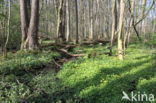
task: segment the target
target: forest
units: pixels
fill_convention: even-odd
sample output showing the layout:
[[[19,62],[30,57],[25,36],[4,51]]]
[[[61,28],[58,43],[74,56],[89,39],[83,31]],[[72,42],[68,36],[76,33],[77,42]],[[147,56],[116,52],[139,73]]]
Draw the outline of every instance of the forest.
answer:
[[[0,103],[156,103],[156,4],[156,0],[0,0]]]

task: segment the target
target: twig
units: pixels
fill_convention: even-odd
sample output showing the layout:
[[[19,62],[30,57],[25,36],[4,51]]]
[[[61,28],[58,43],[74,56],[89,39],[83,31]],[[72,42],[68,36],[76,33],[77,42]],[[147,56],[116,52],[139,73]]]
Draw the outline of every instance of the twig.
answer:
[[[59,65],[54,59],[52,60],[58,67],[62,67],[63,66]]]

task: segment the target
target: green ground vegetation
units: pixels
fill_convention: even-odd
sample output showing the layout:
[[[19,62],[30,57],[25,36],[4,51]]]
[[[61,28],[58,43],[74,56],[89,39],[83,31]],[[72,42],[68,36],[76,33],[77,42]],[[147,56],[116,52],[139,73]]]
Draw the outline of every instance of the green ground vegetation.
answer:
[[[87,55],[82,57],[66,62],[61,66],[59,67],[59,71],[56,72],[56,66],[53,62],[53,60],[58,60],[62,58],[60,54],[54,51],[53,52],[50,46],[39,51],[30,51],[26,52],[22,51],[18,51],[17,53],[9,53],[7,59],[0,58],[0,101],[6,103],[19,103],[23,102],[32,103],[129,103],[129,101],[121,101],[122,95],[122,90],[129,94],[133,91],[137,93],[138,91],[142,92],[146,92],[148,94],[153,93],[156,97],[156,41],[154,39],[148,42],[130,44],[125,52],[125,56],[124,61],[119,61],[116,54],[117,48],[115,45],[113,48],[113,56],[108,55],[109,50],[107,45],[97,44],[99,45],[82,46],[78,46],[70,52],[74,54],[78,54],[82,53]],[[50,42],[44,42],[45,44]],[[147,101],[143,103],[148,103]]]

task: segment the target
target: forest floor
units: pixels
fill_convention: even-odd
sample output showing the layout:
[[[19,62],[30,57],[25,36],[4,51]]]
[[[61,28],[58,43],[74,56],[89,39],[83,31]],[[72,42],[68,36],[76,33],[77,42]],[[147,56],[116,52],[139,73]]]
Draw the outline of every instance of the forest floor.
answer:
[[[137,93],[141,93],[154,94],[156,97],[156,40],[145,43],[138,43],[130,44],[128,48],[126,49],[124,61],[119,60],[116,55],[117,47],[113,47],[113,56],[108,55],[109,52],[108,45],[96,44],[98,45],[86,45],[76,46],[71,49],[68,48],[68,54],[58,50],[62,49],[62,47],[53,45],[54,46],[49,45],[37,51],[30,51],[26,52],[22,51],[18,51],[17,53],[9,53],[7,59],[0,57],[0,102],[11,103],[69,103],[131,103],[127,100],[121,101],[123,95],[122,93],[124,90],[129,96],[131,92]],[[79,57],[80,54],[86,54]],[[140,102],[143,103],[150,103],[148,102]]]

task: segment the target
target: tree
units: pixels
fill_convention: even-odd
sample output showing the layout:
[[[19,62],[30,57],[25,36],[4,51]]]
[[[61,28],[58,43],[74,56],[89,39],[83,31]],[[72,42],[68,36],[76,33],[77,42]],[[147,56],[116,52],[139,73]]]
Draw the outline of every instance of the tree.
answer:
[[[38,48],[38,31],[39,17],[39,0],[32,0],[31,14],[29,27],[28,32],[28,36],[29,46],[29,50],[33,50]]]
[[[120,14],[119,23],[119,27],[118,40],[118,56],[120,60],[123,60],[124,56],[123,50],[123,46],[122,43],[123,43],[122,39],[122,35],[123,23],[124,13],[125,5],[125,1],[124,0],[120,0]]]
[[[112,18],[112,30],[111,39],[110,42],[111,40],[110,47],[110,55],[112,55],[112,48],[115,34],[117,31],[117,11],[116,0],[113,0],[113,4],[112,13],[113,20]]]
[[[128,45],[130,41],[130,37],[132,32],[132,29],[131,29],[133,25],[134,21],[134,8],[135,10],[134,6],[135,8],[135,0],[132,0],[130,5],[132,6],[130,6],[131,12],[132,15],[133,14],[130,18],[129,29],[129,31],[127,33],[127,45]],[[126,38],[125,40],[124,43],[125,41],[124,45],[126,45]]]
[[[93,0],[89,0],[89,12],[90,26],[90,30],[89,39],[93,39],[94,37],[94,31],[93,27],[94,29],[93,24]]]
[[[141,18],[145,17],[144,16],[145,11],[146,7],[146,0],[142,0],[142,9]],[[142,21],[140,24],[141,25],[140,28],[140,33],[142,31],[142,27],[143,23]]]
[[[77,45],[79,41],[79,37],[78,30],[79,30],[78,27],[79,29],[78,24],[78,9],[77,0],[75,0],[75,4],[76,16],[76,43]]]
[[[67,28],[66,41],[69,42],[70,40],[70,3],[69,5],[70,1],[68,0],[66,2],[66,18],[67,22],[66,20],[67,24]]]
[[[8,19],[7,32],[6,41],[4,47],[4,57],[7,58],[7,47],[10,34],[10,25],[11,11],[11,1],[9,0],[8,3]]]
[[[78,11],[80,11],[79,16],[79,22],[80,20],[79,24],[80,24],[79,26],[80,30],[79,35],[80,39],[79,37],[79,42],[84,40],[86,36],[86,32],[85,31],[86,27],[85,24],[86,26],[85,21],[85,4],[86,0],[82,0],[80,6],[81,9]]]
[[[100,14],[99,16],[99,11],[100,7],[99,9],[100,4],[98,3],[100,3],[99,0],[96,0],[96,12],[95,17],[96,15],[95,24],[95,37],[94,37],[96,41],[98,39],[99,33],[99,23],[100,19],[99,21]]]
[[[57,28],[57,35],[58,41],[57,42],[61,43],[65,42],[65,12],[66,14],[65,9],[66,11],[65,7],[65,3],[66,5],[65,0],[60,0],[59,7],[57,13],[58,11],[58,15]]]
[[[27,45],[28,45],[28,49],[31,50],[37,49],[38,47],[38,32],[39,16],[39,0],[32,0],[31,7],[31,14],[30,19],[29,21],[28,13],[28,9],[27,5],[31,3],[27,2],[30,0],[20,0],[20,4],[21,18],[21,22],[22,38],[21,49],[27,49]]]
[[[28,17],[28,13],[27,2],[29,1],[25,0],[20,0],[20,9],[21,21],[21,25],[22,37],[21,46],[21,50],[26,49],[24,45],[26,41],[28,34],[27,36],[29,24],[28,20],[29,22]]]
[[[6,12],[4,12],[3,8],[4,10],[4,1],[0,1],[1,5],[0,6],[1,11],[0,9],[0,50],[1,48],[0,53],[3,53],[3,57],[5,55],[4,50],[5,41],[6,35],[6,21],[7,17]]]
[[[134,12],[134,8],[135,2],[136,1],[132,0],[130,4],[129,2],[130,7],[129,8],[131,12],[132,15],[130,15],[130,20],[127,20],[127,17],[126,19],[127,25],[126,23],[127,27],[127,30],[125,32],[124,40],[123,44],[124,50],[125,51],[128,44],[129,44],[129,40],[131,33],[132,29],[131,31],[131,27],[133,26],[134,20],[134,16],[133,18]]]

